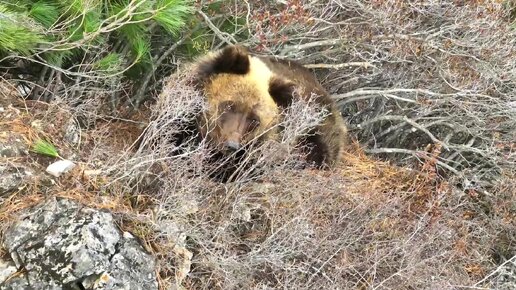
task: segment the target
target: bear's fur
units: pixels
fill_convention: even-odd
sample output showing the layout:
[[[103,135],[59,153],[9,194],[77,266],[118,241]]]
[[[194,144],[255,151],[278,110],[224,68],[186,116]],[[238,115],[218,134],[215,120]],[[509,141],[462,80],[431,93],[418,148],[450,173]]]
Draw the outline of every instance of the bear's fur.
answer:
[[[198,120],[199,129],[202,135],[218,145],[221,152],[233,152],[253,141],[268,140],[276,138],[278,132],[277,125],[281,118],[281,112],[290,106],[294,98],[302,98],[307,101],[311,98],[315,98],[315,103],[329,112],[323,122],[306,135],[300,138],[299,143],[308,149],[307,156],[308,161],[321,168],[331,167],[336,164],[347,141],[347,131],[342,118],[334,102],[309,70],[294,61],[282,60],[272,57],[258,56],[250,54],[246,49],[240,46],[229,46],[219,51],[210,53],[195,62],[193,72],[195,85],[205,96],[209,107]]]
[[[241,47],[232,46],[208,55],[198,61],[193,73],[195,77],[197,87],[202,90],[203,94],[206,98],[208,107],[199,121],[200,128],[202,135],[217,145],[221,151],[233,151],[253,141],[274,139],[277,132],[277,125],[280,116],[281,110],[269,93],[269,80],[274,76],[269,68],[259,59],[251,56]]]

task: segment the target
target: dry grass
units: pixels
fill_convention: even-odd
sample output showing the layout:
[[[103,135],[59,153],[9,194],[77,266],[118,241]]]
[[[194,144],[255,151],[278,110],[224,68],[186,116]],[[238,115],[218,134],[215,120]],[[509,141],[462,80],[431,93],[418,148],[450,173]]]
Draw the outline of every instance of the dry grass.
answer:
[[[245,27],[236,26],[234,35],[215,31],[212,47],[239,37],[244,29],[248,38],[243,42],[266,52],[298,59],[314,68],[327,88],[334,94],[361,145],[355,144],[343,156],[343,164],[330,172],[301,168],[302,156],[292,142],[314,114],[304,103],[292,117],[303,121],[285,133],[283,143],[271,142],[257,146],[230,183],[219,183],[208,177],[220,164],[212,164],[208,143],[189,140],[179,145],[172,142],[204,106],[202,98],[187,85],[188,79],[180,74],[164,86],[162,95],[151,109],[151,120],[139,147],[132,146],[146,117],[124,112],[111,116],[96,104],[93,97],[72,108],[67,101],[50,107],[16,105],[20,114],[12,120],[2,121],[1,128],[21,134],[29,142],[37,137],[50,137],[65,156],[75,155],[81,166],[51,187],[40,181],[3,200],[0,210],[0,222],[6,227],[18,212],[51,195],[72,198],[94,207],[110,209],[117,216],[122,229],[134,232],[158,259],[161,289],[182,285],[189,289],[497,289],[498,267],[516,255],[516,171],[514,149],[516,121],[514,113],[515,63],[514,50],[514,8],[505,1],[315,1],[288,1],[284,6],[265,1],[242,1],[208,14],[214,25],[239,17],[248,21]],[[62,126],[72,117],[84,120],[80,146],[70,146],[62,141]],[[48,160],[30,156],[23,160],[41,169]],[[45,126],[36,131],[30,125],[35,118]],[[91,169],[100,170],[101,175],[87,177],[84,172]]]

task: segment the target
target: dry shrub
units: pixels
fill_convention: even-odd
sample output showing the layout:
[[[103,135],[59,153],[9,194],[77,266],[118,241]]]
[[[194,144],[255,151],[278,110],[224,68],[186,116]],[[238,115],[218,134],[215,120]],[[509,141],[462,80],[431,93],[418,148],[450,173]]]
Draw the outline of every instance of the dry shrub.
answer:
[[[421,289],[502,289],[501,276],[514,259],[516,198],[514,141],[516,137],[514,46],[515,30],[510,28],[514,10],[501,1],[359,1],[355,0],[289,1],[285,5],[262,1],[239,1],[211,18],[246,18],[249,37],[244,43],[270,53],[298,59],[316,70],[324,84],[335,97],[366,153],[389,156],[402,163],[419,162],[416,168],[401,168],[369,158],[358,147],[343,155],[343,166],[331,171],[299,169],[303,157],[291,142],[303,127],[293,127],[282,142],[269,142],[256,147],[230,183],[221,184],[208,177],[221,163],[210,163],[209,143],[187,140],[179,145],[172,142],[177,135],[184,131],[203,106],[202,98],[189,87],[186,76],[179,74],[165,86],[164,92],[153,109],[154,115],[139,148],[115,153],[105,144],[110,138],[99,138],[93,153],[111,157],[99,167],[110,176],[107,180],[86,188],[124,204],[122,227],[136,232],[158,258],[162,288],[180,284],[191,289]],[[294,109],[288,120],[298,117],[304,122],[291,122],[304,127],[316,111],[299,104],[305,111],[299,116]],[[193,252],[190,273],[184,276],[186,254],[177,248]],[[213,47],[232,40],[226,34],[216,33]],[[450,178],[443,178],[443,170],[455,174]],[[478,186],[480,181],[488,181],[490,186]]]
[[[339,168],[331,172],[305,170],[301,171],[290,170],[270,171],[260,183],[231,184],[206,197],[191,218],[195,223],[184,229],[191,242],[190,247],[195,250],[192,272],[187,280],[191,289],[320,289],[356,289],[454,289],[471,286],[493,268],[493,257],[500,254],[500,231],[503,227],[505,241],[515,233],[514,224],[499,223],[506,213],[486,213],[497,208],[492,202],[502,202],[514,208],[514,200],[502,195],[483,197],[485,208],[480,210],[471,194],[461,193],[441,180],[433,178],[431,173],[409,171],[373,161],[363,156],[350,158],[349,167]],[[503,257],[510,258],[513,254],[512,241],[507,241]]]
[[[513,43],[516,33],[512,25],[514,9],[510,1],[407,1],[385,0],[372,1],[342,0],[320,1],[287,0],[276,3],[264,1],[250,1],[228,6],[224,13],[230,13],[230,18],[245,18],[249,36],[245,43],[268,53],[299,60],[316,70],[325,87],[333,94],[350,125],[350,129],[367,148],[366,152],[404,164],[422,164],[433,157],[425,153],[428,145],[443,146],[435,162],[441,174],[461,176],[465,183],[475,186],[491,186],[504,171],[514,171],[516,160],[513,150],[516,137],[515,50]],[[220,36],[215,43],[228,41]]]
[[[4,106],[9,104],[12,100],[17,98],[18,96],[18,92],[17,94],[16,88],[13,84],[7,81],[1,76],[0,77],[0,105]]]
[[[247,158],[242,160],[229,183],[218,183],[209,176],[222,165],[211,161],[210,146],[206,141],[186,138],[180,144],[173,140],[195,121],[195,117],[205,106],[202,98],[189,84],[188,78],[182,73],[170,79],[153,110],[155,114],[137,148],[114,156],[105,169],[112,175],[105,188],[113,194],[128,195],[132,204],[141,204],[134,213],[123,213],[124,227],[138,233],[158,258],[162,288],[182,285],[190,289],[315,289],[334,289],[337,285],[343,289],[454,289],[473,285],[496,268],[495,264],[514,255],[511,236],[515,233],[515,224],[504,222],[515,205],[510,193],[511,188],[501,181],[495,195],[472,189],[464,192],[455,188],[455,180],[444,180],[436,169],[440,147],[429,147],[420,170],[406,169],[368,158],[356,143],[342,156],[344,164],[333,170],[302,169],[302,151],[294,146],[296,138],[320,121],[325,112],[310,103],[295,103],[283,125],[282,142],[268,142],[252,147]],[[137,201],[143,195],[144,203]]]
[[[154,113],[151,121],[134,147],[113,156],[106,163],[102,170],[110,175],[110,180],[105,186],[111,193],[124,195],[131,191],[131,199],[135,199],[139,193],[150,193],[154,202],[153,217],[126,217],[133,225],[136,220],[151,229],[152,234],[146,234],[144,238],[157,249],[162,249],[156,252],[162,263],[162,273],[169,279],[174,276],[175,251],[166,248],[185,244],[184,237],[187,230],[201,220],[192,219],[191,215],[198,212],[205,202],[212,197],[220,196],[218,192],[225,192],[230,196],[239,190],[239,186],[257,180],[261,180],[272,172],[288,171],[303,166],[304,150],[297,145],[298,139],[325,117],[328,113],[317,105],[313,99],[296,101],[289,110],[285,111],[284,121],[277,125],[281,127],[281,140],[272,140],[262,143],[254,142],[247,147],[244,156],[213,159],[212,145],[197,136],[196,118],[205,107],[204,98],[193,88],[187,71],[177,73],[170,78],[165,86],[160,98],[152,109]],[[211,177],[219,171],[226,170],[226,164],[230,170],[230,184],[219,184]],[[188,231],[186,236],[193,238],[207,233],[192,233]],[[217,215],[211,215],[208,219],[218,219]]]
[[[190,217],[197,222],[184,229],[191,242],[190,247],[195,250],[192,272],[187,281],[192,289],[315,289],[333,289],[338,286],[344,289],[455,289],[459,286],[472,285],[492,268],[491,257],[494,249],[487,246],[494,242],[498,231],[482,212],[478,212],[473,201],[464,200],[465,196],[423,173],[411,172],[367,159],[363,156],[349,159],[354,166],[339,168],[331,172],[305,170],[301,171],[289,170],[269,171],[260,183],[231,184],[205,197],[196,213]]]
[[[68,176],[52,187],[34,185],[4,201],[0,210],[0,219],[5,227],[19,211],[41,201],[47,196],[59,196],[77,200],[89,206],[110,209],[119,219],[121,228],[137,235],[157,258],[161,289],[182,285],[190,289],[315,289],[353,288],[374,289],[455,289],[462,287],[500,285],[498,277],[505,275],[495,266],[514,256],[515,216],[514,176],[508,175],[490,192],[470,188],[467,192],[455,189],[453,180],[443,180],[435,169],[439,147],[426,149],[428,157],[420,170],[405,169],[371,159],[356,145],[343,155],[343,164],[337,169],[325,171],[299,168],[302,163],[302,154],[293,146],[295,137],[317,122],[324,112],[310,104],[295,103],[299,110],[289,110],[282,142],[270,142],[256,147],[248,167],[239,169],[234,182],[222,184],[209,178],[211,164],[208,143],[186,141],[178,147],[172,140],[203,107],[202,98],[189,87],[187,78],[170,81],[153,111],[155,115],[138,147],[121,152],[115,144],[117,134],[96,128],[85,130],[84,135],[91,138],[93,133],[106,134],[84,144],[95,143],[96,156],[111,156],[100,165],[84,162]],[[44,110],[32,114],[48,120],[60,110]],[[89,176],[85,172],[95,165],[108,175]],[[24,116],[21,128],[31,123],[31,118]],[[90,160],[89,154],[80,155],[81,160]],[[53,130],[50,125],[42,130]]]

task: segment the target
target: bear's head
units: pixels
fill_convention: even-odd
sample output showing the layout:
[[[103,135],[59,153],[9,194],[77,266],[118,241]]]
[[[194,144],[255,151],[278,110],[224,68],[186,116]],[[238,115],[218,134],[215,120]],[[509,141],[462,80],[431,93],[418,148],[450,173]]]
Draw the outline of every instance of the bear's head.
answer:
[[[277,134],[277,125],[280,120],[281,106],[281,96],[292,94],[293,84],[289,81],[275,75],[260,58],[250,55],[245,48],[238,46],[229,46],[217,52],[212,53],[197,61],[195,74],[196,84],[206,97],[207,108],[199,119],[199,126],[202,135],[215,144],[223,151],[235,151],[253,142],[273,139]]]

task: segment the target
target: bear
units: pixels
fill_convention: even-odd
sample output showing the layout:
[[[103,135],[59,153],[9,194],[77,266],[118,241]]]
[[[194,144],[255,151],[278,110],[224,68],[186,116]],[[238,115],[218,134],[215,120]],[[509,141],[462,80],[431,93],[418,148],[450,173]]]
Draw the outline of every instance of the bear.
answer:
[[[271,56],[261,56],[253,54],[242,45],[230,45],[218,51],[212,52],[202,57],[193,63],[193,85],[205,96],[208,107],[198,119],[197,123],[201,136],[211,141],[224,156],[241,150],[251,142],[259,142],[278,138],[278,124],[281,120],[282,114],[297,97],[307,101],[311,99],[328,113],[322,122],[305,135],[299,137],[298,144],[307,149],[306,156],[307,162],[319,168],[331,168],[337,164],[347,143],[347,129],[335,102],[317,80],[312,72],[295,61],[279,59]]]

